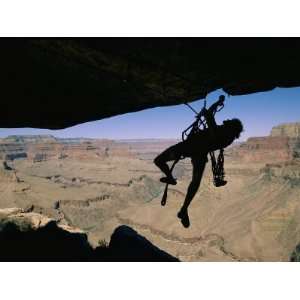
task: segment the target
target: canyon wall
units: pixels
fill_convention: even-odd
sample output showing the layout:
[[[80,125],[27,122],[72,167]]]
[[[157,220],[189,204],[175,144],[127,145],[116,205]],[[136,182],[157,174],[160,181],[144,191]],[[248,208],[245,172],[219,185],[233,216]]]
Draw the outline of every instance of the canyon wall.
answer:
[[[38,135],[34,136],[9,136],[6,138],[0,140],[0,159],[4,160],[27,159],[36,162],[52,159],[65,159],[69,158],[78,159],[82,159],[103,158],[112,156],[131,157],[130,149],[129,145],[117,143],[114,141],[106,139],[67,138],[66,139],[60,138],[56,138],[50,135]]]
[[[245,162],[259,162],[266,163],[270,162],[287,161],[295,159],[300,157],[300,123],[290,123],[288,124],[283,124],[272,128],[271,132],[269,136],[261,137],[251,137],[245,142],[233,147],[227,151],[228,155],[233,159],[238,160]]]
[[[270,135],[273,137],[287,137],[299,139],[300,137],[300,123],[286,123],[284,124],[283,124],[273,127]]]

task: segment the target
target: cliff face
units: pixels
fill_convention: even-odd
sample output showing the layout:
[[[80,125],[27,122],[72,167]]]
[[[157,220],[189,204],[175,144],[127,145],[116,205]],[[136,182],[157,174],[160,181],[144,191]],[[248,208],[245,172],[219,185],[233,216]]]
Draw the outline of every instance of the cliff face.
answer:
[[[300,123],[285,123],[287,124],[283,124],[273,127],[270,135],[273,137],[286,137],[300,139]]]
[[[28,159],[34,162],[44,161],[51,159],[64,159],[68,158],[79,159],[91,159],[104,158],[110,156],[130,157],[131,155],[129,145],[117,143],[111,140],[99,139],[86,139],[82,138],[74,139],[67,139],[57,138],[47,135],[44,136],[38,135],[36,136],[10,136],[1,140],[0,141],[0,159],[5,160],[24,159]]]
[[[277,126],[272,128],[270,136],[262,137],[257,137],[249,138],[246,142],[234,147],[227,152],[233,159],[241,160],[245,162],[274,162],[287,161],[295,159],[300,157],[300,123],[291,123]]]
[[[285,137],[257,137],[253,138],[250,138],[244,143],[234,148],[231,156],[232,158],[244,161],[245,162],[265,162],[280,161],[284,161],[292,159],[292,152],[289,145],[289,138]]]

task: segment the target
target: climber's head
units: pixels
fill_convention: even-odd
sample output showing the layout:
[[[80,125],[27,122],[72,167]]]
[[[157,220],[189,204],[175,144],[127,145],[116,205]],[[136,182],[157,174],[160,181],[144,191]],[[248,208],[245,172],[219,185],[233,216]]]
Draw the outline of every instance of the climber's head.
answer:
[[[232,135],[235,139],[239,138],[241,133],[243,130],[243,126],[242,122],[238,119],[234,118],[236,119],[227,120],[223,121],[223,124],[230,135]]]
[[[225,101],[225,96],[224,95],[220,95],[219,97],[219,101]]]

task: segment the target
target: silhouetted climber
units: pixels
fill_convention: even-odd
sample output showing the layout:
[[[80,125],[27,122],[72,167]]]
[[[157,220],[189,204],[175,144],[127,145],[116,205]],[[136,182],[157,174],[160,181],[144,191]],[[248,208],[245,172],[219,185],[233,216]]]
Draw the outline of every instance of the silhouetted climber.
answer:
[[[203,108],[199,114],[197,114],[196,120],[188,129],[183,132],[183,139],[188,130],[190,130],[186,139],[168,148],[154,159],[154,162],[166,176],[159,180],[167,184],[177,185],[176,179],[172,176],[172,171],[175,165],[180,159],[188,157],[191,159],[193,170],[192,180],[188,188],[186,196],[182,207],[177,215],[181,220],[184,227],[189,227],[190,223],[188,213],[188,208],[191,202],[199,188],[207,160],[207,154],[211,153],[212,164],[214,175],[214,184],[217,186],[222,186],[228,183],[222,179],[224,174],[223,167],[224,160],[223,155],[223,149],[231,144],[235,139],[239,138],[240,134],[243,130],[242,122],[238,119],[225,120],[222,125],[217,125],[214,116],[218,109],[223,107],[225,97],[221,95],[218,101],[212,105],[209,109]],[[218,162],[216,162],[213,151],[220,150]],[[167,162],[174,161],[172,168],[170,169]],[[165,205],[165,198],[161,203]],[[204,128],[199,128],[201,124]],[[204,116],[205,121],[201,120]]]

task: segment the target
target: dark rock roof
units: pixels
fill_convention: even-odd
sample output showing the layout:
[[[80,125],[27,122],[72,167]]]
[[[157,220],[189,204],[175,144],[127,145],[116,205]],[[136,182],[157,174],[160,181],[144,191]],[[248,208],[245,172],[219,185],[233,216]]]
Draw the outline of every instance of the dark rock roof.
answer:
[[[84,122],[152,107],[176,104],[203,98],[209,92],[221,88],[231,95],[244,94],[272,89],[276,87],[300,86],[300,38],[75,38],[42,38],[16,38],[12,39],[0,38],[0,70],[1,94],[0,127],[21,127],[62,128]]]

